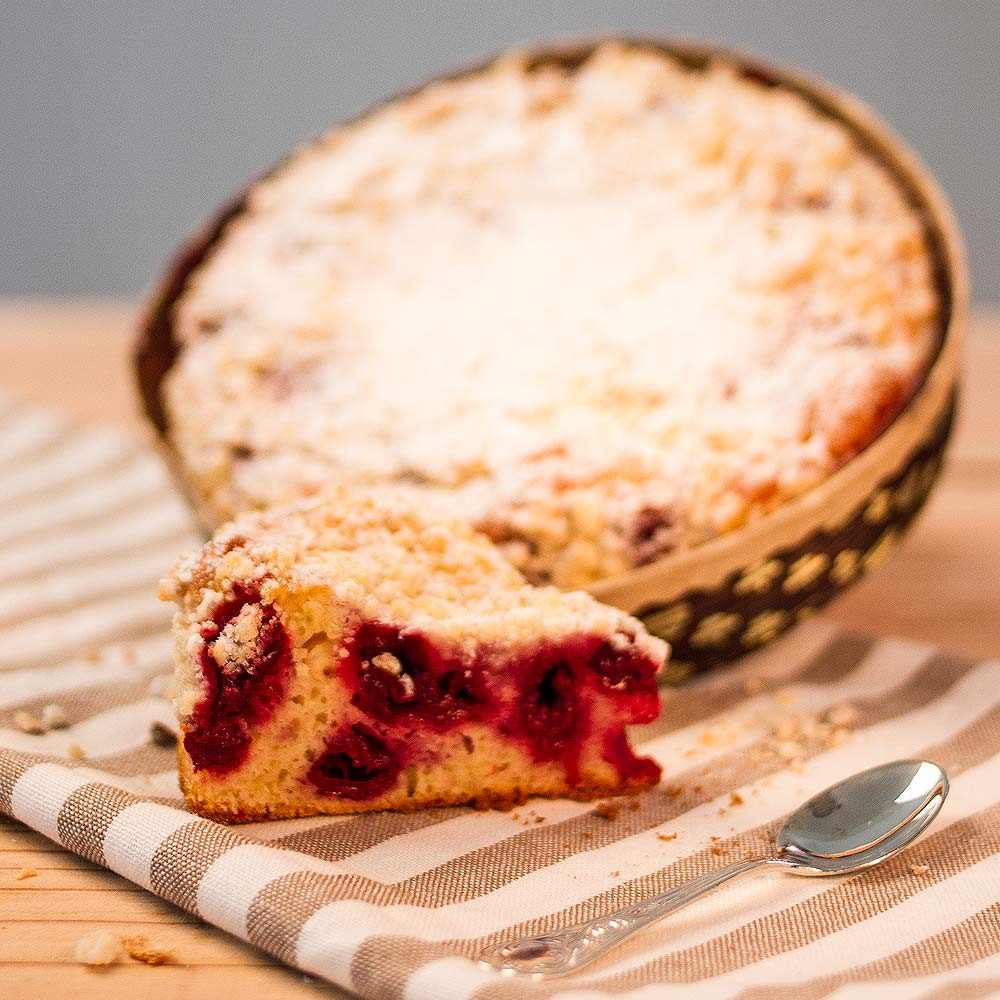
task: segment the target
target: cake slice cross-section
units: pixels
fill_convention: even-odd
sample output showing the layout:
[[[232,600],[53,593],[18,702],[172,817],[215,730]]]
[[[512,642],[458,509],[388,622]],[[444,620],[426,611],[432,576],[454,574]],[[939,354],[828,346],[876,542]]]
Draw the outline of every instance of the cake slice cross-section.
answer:
[[[161,597],[179,604],[174,623],[181,786],[192,809],[226,822],[468,803],[483,807],[504,806],[534,795],[583,798],[638,791],[659,781],[659,766],[631,750],[625,726],[653,721],[660,709],[656,676],[668,649],[631,617],[585,594],[529,585],[490,542],[461,522],[428,518],[394,493],[336,494],[324,500],[242,517],[219,530],[205,548],[182,557],[161,585]]]

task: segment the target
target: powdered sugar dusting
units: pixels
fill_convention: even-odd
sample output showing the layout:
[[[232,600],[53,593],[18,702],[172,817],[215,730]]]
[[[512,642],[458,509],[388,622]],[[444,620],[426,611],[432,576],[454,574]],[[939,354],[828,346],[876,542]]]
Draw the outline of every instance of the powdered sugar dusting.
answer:
[[[911,394],[932,349],[937,308],[921,226],[885,173],[855,147],[847,133],[793,95],[741,79],[723,64],[695,73],[653,52],[607,45],[573,73],[505,60],[480,75],[427,88],[308,148],[258,188],[179,304],[176,325],[185,347],[167,386],[173,439],[199,492],[218,517],[325,490],[332,482],[362,485],[388,482],[484,529],[530,578],[582,584],[725,531],[811,487],[867,443]]]

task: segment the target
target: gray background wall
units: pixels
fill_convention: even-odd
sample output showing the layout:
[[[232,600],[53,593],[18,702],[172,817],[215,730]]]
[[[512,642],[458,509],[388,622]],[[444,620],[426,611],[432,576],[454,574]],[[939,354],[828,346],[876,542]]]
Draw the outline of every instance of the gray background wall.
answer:
[[[950,193],[968,240],[978,300],[1000,301],[1000,99],[1000,3],[995,0],[836,0],[721,3],[710,0],[611,3],[475,0],[263,3],[180,0],[113,2],[0,1],[0,295],[133,295],[142,289],[183,234],[246,178],[331,122],[429,75],[519,41],[604,30],[693,34],[724,40],[809,69],[863,95],[917,148]]]

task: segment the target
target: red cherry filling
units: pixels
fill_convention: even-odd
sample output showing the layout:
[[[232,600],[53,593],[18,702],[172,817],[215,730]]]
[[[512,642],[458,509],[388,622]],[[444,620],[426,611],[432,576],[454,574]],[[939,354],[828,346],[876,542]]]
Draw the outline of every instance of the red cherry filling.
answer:
[[[644,723],[654,720],[659,712],[659,697],[654,664],[635,649],[632,637],[619,632],[610,640],[601,641],[589,658],[588,666],[600,679],[602,686],[620,696],[624,696],[629,708],[628,719],[629,723]]]
[[[352,645],[356,692],[351,699],[354,704],[383,722],[394,723],[419,720],[439,728],[449,728],[478,714],[488,701],[481,674],[462,662],[456,652],[432,643],[421,633],[375,622],[365,622],[357,629]]]
[[[356,724],[337,730],[328,742],[323,753],[314,763],[307,775],[308,779],[321,793],[357,800],[372,798],[384,793],[394,786],[403,765],[399,752],[390,748],[384,739],[363,724]]]
[[[637,757],[629,745],[624,730],[620,728],[607,733],[604,744],[604,756],[616,769],[623,780],[654,784],[660,780],[661,768],[653,759],[646,757]]]
[[[524,705],[519,710],[524,731],[532,737],[537,759],[557,759],[578,733],[582,706],[578,697],[577,682],[572,668],[566,660],[549,663],[543,660],[534,673]]]
[[[184,735],[184,747],[191,758],[196,770],[208,770],[221,775],[239,766],[246,757],[250,741],[250,735],[245,722],[241,718],[223,717],[209,721],[207,725],[190,731]]]
[[[202,637],[205,641],[199,658],[206,692],[193,714],[191,727],[184,737],[184,745],[196,770],[205,769],[217,774],[223,774],[239,766],[246,759],[251,741],[249,724],[260,725],[268,719],[282,699],[291,665],[291,641],[272,604],[259,604],[260,592],[252,586],[240,584],[234,587],[233,597],[219,606],[213,616],[213,623],[203,628]],[[228,624],[238,617],[246,606],[260,606],[261,616],[251,653],[221,667],[212,654],[217,640]]]
[[[581,748],[595,736],[590,709],[594,693],[612,700],[620,725],[650,721],[658,715],[659,705],[654,662],[635,648],[633,637],[622,633],[609,640],[583,634],[556,644],[547,644],[532,657],[514,663],[504,670],[516,677],[521,694],[502,726],[505,731],[524,740],[536,762],[561,761],[571,782],[577,780]],[[621,728],[606,736],[606,757],[626,779],[638,777],[636,759],[629,749]],[[642,764],[648,775],[658,771],[651,761]]]

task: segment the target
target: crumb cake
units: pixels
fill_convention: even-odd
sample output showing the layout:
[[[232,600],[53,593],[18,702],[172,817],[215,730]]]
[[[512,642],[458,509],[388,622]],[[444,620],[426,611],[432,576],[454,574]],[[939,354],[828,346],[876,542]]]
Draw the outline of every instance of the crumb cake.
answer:
[[[398,495],[377,494],[338,493],[335,497],[242,516],[220,530],[204,548],[181,558],[161,587],[161,597],[179,604],[174,623],[181,786],[191,807],[202,815],[228,821],[473,803],[483,807],[507,805],[530,795],[585,798],[640,790],[659,781],[659,766],[631,751],[624,726],[652,721],[660,712],[656,677],[667,648],[635,619],[584,594],[528,584],[491,543],[464,523],[430,521]]]
[[[847,128],[792,92],[742,76],[723,60],[695,70],[652,48],[606,42],[577,67],[509,55],[489,67],[401,98],[303,148],[254,187],[188,279],[170,319],[178,354],[162,386],[168,438],[200,508],[210,521],[324,492],[334,484],[393,487],[487,534],[530,580],[574,588],[719,536],[811,489],[873,440],[911,398],[935,350],[939,309],[922,221],[885,168],[860,147]]]

